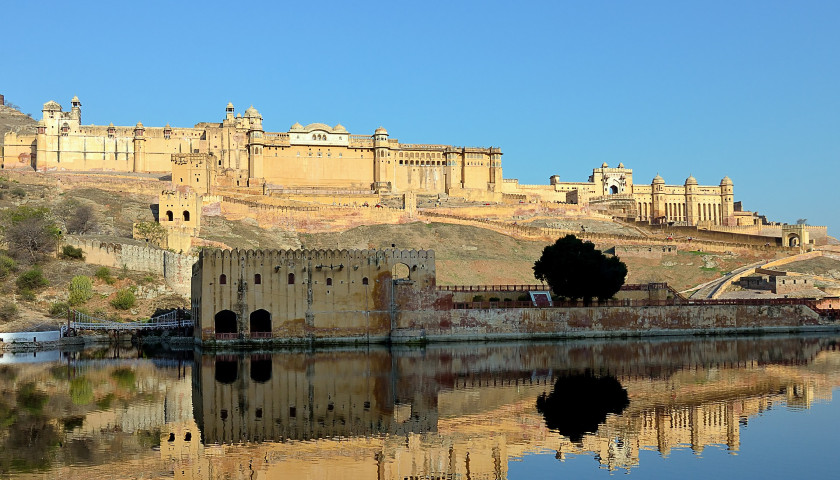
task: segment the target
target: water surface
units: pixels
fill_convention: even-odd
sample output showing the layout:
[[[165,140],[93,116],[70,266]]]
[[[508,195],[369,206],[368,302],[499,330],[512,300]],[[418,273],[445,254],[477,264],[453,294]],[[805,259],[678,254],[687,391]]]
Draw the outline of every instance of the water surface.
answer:
[[[820,336],[765,336],[734,339],[729,338],[579,341],[544,343],[444,345],[421,348],[376,348],[264,353],[149,352],[111,349],[29,357],[0,356],[0,478],[237,478],[484,479],[595,478],[627,473],[637,478],[750,478],[833,477],[840,466],[835,450],[840,441],[840,406],[832,397],[840,382],[840,338]]]

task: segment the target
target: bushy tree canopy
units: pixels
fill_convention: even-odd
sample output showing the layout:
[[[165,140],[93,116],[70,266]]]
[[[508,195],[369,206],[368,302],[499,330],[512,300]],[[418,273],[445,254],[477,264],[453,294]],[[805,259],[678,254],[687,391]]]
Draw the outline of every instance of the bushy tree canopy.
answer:
[[[627,267],[619,258],[606,256],[590,242],[584,242],[571,234],[557,240],[554,244],[545,247],[541,256],[533,266],[535,278],[548,284],[555,295],[571,299],[583,299],[588,305],[593,297],[602,300],[610,299],[623,286],[627,273]]]

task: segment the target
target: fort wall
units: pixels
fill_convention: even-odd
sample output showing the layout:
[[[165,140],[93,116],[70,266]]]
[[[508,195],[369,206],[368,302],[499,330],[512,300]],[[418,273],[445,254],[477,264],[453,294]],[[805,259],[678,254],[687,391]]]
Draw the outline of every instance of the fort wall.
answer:
[[[197,257],[193,255],[179,254],[165,250],[129,244],[107,242],[68,235],[63,238],[64,244],[83,249],[85,256],[86,262],[119,269],[125,267],[130,270],[150,273],[163,276],[168,286],[179,295],[188,296],[190,291],[190,283],[193,263],[197,262]]]

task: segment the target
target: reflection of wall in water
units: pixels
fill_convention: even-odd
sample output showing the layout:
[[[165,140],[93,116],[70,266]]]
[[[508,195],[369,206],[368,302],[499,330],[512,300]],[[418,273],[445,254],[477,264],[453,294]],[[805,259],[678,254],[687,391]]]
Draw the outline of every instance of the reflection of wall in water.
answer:
[[[204,443],[298,439],[312,439],[340,436],[361,436],[384,433],[397,435],[434,430],[438,417],[435,410],[424,408],[429,402],[398,403],[395,396],[391,359],[386,352],[337,352],[324,356],[301,354],[267,355],[259,354],[224,355],[197,355],[193,386],[196,423],[202,431]]]

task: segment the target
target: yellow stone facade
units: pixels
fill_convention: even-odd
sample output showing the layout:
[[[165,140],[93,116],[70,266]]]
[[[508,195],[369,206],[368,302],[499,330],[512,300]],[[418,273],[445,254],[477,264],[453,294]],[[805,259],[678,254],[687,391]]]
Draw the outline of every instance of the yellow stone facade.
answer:
[[[82,125],[81,102],[74,96],[71,111],[65,112],[56,101],[45,103],[34,135],[8,134],[5,138],[4,165],[31,167],[38,171],[100,171],[162,173],[173,171],[173,162],[205,161],[219,186],[255,186],[273,190],[314,188],[384,192],[414,192],[491,198],[502,178],[501,151],[497,148],[463,147],[435,144],[404,144],[391,137],[385,128],[377,128],[373,135],[353,135],[341,125],[331,126],[319,123],[304,126],[296,122],[287,132],[264,132],[260,113],[253,106],[236,115],[232,103],[226,106],[224,119],[220,122],[201,122],[190,128],[162,127],[146,127],[140,122],[133,126]]]
[[[522,185],[515,179],[503,179],[501,150],[495,147],[458,147],[450,145],[401,143],[380,126],[370,135],[351,134],[344,126],[313,123],[305,126],[295,122],[287,132],[265,132],[261,114],[252,106],[239,115],[228,102],[222,122],[201,122],[192,127],[146,127],[140,122],[133,126],[83,125],[80,99],[73,97],[69,113],[53,100],[44,104],[35,134],[7,133],[4,139],[3,168],[30,168],[40,171],[102,171],[171,174],[174,185],[188,185],[199,195],[207,195],[216,187],[238,187],[266,195],[344,193],[363,195],[386,194],[448,195],[483,202],[538,201],[591,205],[616,215],[645,222],[708,226],[741,224],[734,209],[732,181],[726,176],[718,185],[701,185],[690,175],[682,185],[668,185],[658,174],[650,184],[634,184],[633,171],[620,164],[614,169],[605,163],[584,182],[561,182],[558,175],[551,176],[549,185]]]
[[[514,178],[503,181],[502,192],[508,194],[526,194],[530,198],[544,201],[588,205],[602,208],[623,217],[651,223],[670,223],[688,225],[735,225],[733,182],[725,176],[717,186],[699,185],[694,176],[689,176],[682,185],[667,185],[661,176],[656,175],[650,184],[634,184],[633,171],[620,163],[617,168],[612,168],[605,163],[599,168],[595,168],[587,182],[561,182],[558,175],[550,176],[550,185],[521,185]]]

